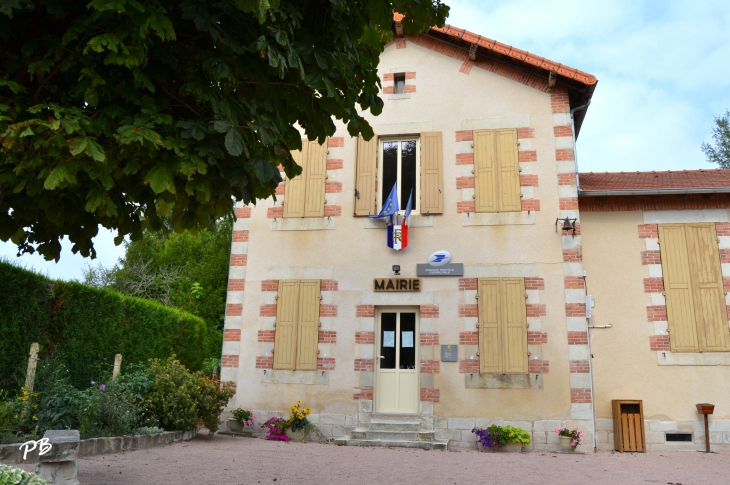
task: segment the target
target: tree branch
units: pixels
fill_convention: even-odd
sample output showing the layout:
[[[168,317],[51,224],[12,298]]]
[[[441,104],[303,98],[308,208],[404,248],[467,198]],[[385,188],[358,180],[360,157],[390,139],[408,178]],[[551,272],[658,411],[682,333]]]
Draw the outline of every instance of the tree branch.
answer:
[[[171,97],[193,112],[194,113],[199,117],[201,117],[201,114],[199,113],[189,105],[183,100],[174,95],[158,78],[157,81],[161,88]]]

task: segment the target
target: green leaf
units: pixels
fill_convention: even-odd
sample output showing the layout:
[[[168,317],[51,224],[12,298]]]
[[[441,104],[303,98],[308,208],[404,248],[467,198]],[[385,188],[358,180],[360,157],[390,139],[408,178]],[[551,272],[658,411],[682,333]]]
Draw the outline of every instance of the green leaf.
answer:
[[[234,127],[230,129],[226,135],[225,140],[225,145],[226,149],[230,155],[235,156],[240,156],[243,152],[243,139],[238,129]]]
[[[213,125],[214,130],[219,133],[224,133],[228,131],[231,127],[232,125],[228,122],[220,120],[216,120]]]
[[[93,159],[99,162],[102,162],[106,160],[106,156],[104,151],[102,147],[96,142],[90,139],[89,142],[87,152]]]
[[[166,167],[161,165],[157,165],[148,173],[147,177],[150,187],[157,194],[167,191],[173,194],[176,193],[173,179],[170,173]]]
[[[28,127],[20,134],[20,138],[22,138],[26,136],[30,136],[34,134],[33,130],[29,127]]]
[[[87,138],[83,137],[80,137],[69,143],[69,149],[72,155],[76,156],[84,152],[85,149],[87,148],[88,142]]]
[[[46,179],[43,186],[47,190],[52,190],[58,187],[63,181],[67,179],[69,175],[68,172],[63,164],[57,164],[54,168],[50,173]]]

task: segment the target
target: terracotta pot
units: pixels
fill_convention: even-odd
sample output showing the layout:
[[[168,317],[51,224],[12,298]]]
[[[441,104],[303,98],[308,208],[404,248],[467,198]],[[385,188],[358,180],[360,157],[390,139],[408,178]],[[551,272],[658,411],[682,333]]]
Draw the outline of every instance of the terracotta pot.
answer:
[[[572,437],[568,436],[559,436],[560,443],[561,447],[562,450],[566,452],[574,452],[576,448],[575,446],[571,446],[572,441],[573,441]]]
[[[484,446],[479,442],[477,442],[477,446],[481,452],[522,452],[522,443],[507,443],[500,447],[497,446],[490,448]]]
[[[249,431],[255,426],[246,426],[234,419],[229,419],[227,423],[228,430],[233,433],[241,434],[247,436],[252,436],[252,431]]]

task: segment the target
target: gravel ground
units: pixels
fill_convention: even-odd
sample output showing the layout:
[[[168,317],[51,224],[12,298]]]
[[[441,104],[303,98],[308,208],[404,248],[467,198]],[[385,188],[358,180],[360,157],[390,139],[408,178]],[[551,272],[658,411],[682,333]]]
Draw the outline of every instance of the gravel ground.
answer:
[[[514,454],[488,454],[475,451],[448,452],[384,448],[339,447],[332,444],[302,443],[282,443],[257,439],[216,435],[213,439],[201,434],[193,440],[153,449],[87,458],[78,460],[79,478],[82,485],[107,485],[250,484],[308,484],[325,485],[389,483],[426,485],[433,484],[441,485],[482,483],[583,485],[588,484],[658,484],[665,485],[730,484],[730,453],[709,454],[690,452],[655,452],[648,454],[624,454],[605,452],[582,455],[541,452]]]

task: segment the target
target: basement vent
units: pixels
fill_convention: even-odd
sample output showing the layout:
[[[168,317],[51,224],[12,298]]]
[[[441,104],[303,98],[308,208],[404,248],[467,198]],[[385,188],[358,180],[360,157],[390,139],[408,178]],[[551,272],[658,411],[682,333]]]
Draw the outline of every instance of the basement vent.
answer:
[[[693,438],[692,433],[666,433],[666,442],[693,442]]]

